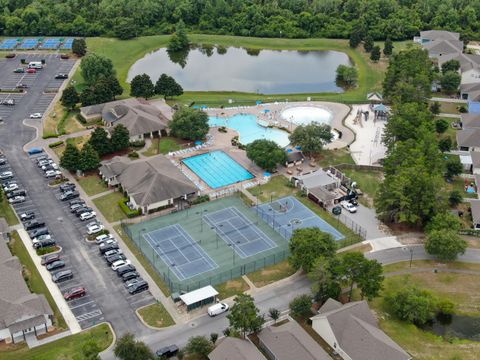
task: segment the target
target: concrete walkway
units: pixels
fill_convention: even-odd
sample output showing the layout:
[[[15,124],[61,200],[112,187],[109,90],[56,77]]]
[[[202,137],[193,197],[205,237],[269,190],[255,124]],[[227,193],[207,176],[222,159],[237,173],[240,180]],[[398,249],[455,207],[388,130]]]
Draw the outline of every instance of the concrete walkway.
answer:
[[[90,196],[91,201],[92,200],[105,196],[114,192],[116,191],[113,189],[112,189],[104,192],[103,192]]]
[[[437,116],[440,117],[449,118],[460,119],[461,117],[461,115],[459,114],[441,113]]]
[[[72,335],[71,331],[68,330],[42,339],[37,339],[34,335],[33,333],[26,335],[26,341],[29,348],[32,348],[40,346],[60,339],[68,336]]]
[[[435,267],[436,268],[430,267],[428,268],[419,268],[407,269],[394,272],[387,273],[383,276],[388,277],[389,277],[408,274],[428,272],[435,272],[452,273],[472,275],[480,275],[480,271],[476,270],[456,269],[441,268]]]
[[[433,101],[451,103],[457,103],[468,104],[468,100],[459,99],[453,98],[446,98],[436,97],[432,97],[431,100]]]
[[[18,229],[18,233],[25,247],[41,276],[52,296],[64,318],[66,323],[70,330],[70,334],[75,334],[81,331],[81,328],[74,315],[70,309],[68,305],[64,299],[62,294],[57,286],[51,279],[51,275],[45,267],[41,265],[41,258],[36,253],[32,246],[32,243],[27,233],[24,229]]]
[[[366,241],[366,243],[370,243],[372,247],[372,251],[376,251],[393,248],[400,247],[404,246],[398,241],[396,236],[389,236],[391,237],[386,237],[378,238]]]

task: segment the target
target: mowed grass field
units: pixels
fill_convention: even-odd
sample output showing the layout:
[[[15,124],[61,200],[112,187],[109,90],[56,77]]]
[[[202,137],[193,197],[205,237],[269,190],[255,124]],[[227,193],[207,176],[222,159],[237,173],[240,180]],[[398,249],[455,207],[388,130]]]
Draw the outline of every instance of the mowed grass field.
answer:
[[[212,106],[227,105],[229,99],[234,99],[236,103],[249,104],[259,100],[268,101],[283,100],[287,98],[291,101],[304,100],[309,96],[314,100],[335,101],[350,103],[365,102],[367,92],[381,89],[381,84],[386,66],[372,63],[369,59],[369,55],[364,53],[362,49],[351,49],[348,44],[348,40],[328,39],[281,39],[259,38],[195,34],[189,34],[190,42],[197,44],[241,47],[251,49],[291,50],[332,50],[344,52],[348,55],[359,71],[359,79],[357,87],[342,94],[328,93],[294,94],[284,94],[280,96],[231,92],[187,92],[174,100],[186,103],[194,101]],[[88,50],[105,56],[111,59],[117,72],[120,82],[125,89],[123,97],[129,97],[129,86],[126,82],[128,71],[135,62],[146,54],[166,46],[170,37],[169,35],[141,37],[129,40],[121,40],[110,38],[87,38]],[[79,69],[74,77],[80,89],[83,81]]]

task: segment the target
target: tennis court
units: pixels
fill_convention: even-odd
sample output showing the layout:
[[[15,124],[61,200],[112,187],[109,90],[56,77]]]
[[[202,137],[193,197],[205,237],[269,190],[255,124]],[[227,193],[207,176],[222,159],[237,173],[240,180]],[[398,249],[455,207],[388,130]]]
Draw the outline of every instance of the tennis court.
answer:
[[[144,234],[143,237],[150,245],[170,269],[170,271],[176,275],[179,280],[185,280],[219,267],[205,252],[179,224],[174,225],[169,226]]]
[[[17,45],[17,40],[15,39],[6,39],[1,43],[0,48],[0,49],[5,50],[9,50],[14,49]]]
[[[316,227],[323,231],[331,234],[336,241],[346,238],[341,233],[309,209],[298,200],[291,196],[283,198],[279,199],[270,203],[259,205],[258,208],[254,208],[257,212],[259,216],[277,231],[281,235],[286,239],[290,239],[294,230],[296,229],[310,227]]]
[[[63,43],[61,47],[61,48],[66,50],[70,50],[72,49],[73,41],[75,39],[71,38],[67,38]]]
[[[261,231],[256,225],[249,220],[238,210],[234,207],[230,207],[225,209],[219,210],[213,213],[209,213],[204,216],[205,221],[219,233],[221,238],[230,246],[232,246],[236,253],[242,258],[246,258],[276,247],[276,244]]]

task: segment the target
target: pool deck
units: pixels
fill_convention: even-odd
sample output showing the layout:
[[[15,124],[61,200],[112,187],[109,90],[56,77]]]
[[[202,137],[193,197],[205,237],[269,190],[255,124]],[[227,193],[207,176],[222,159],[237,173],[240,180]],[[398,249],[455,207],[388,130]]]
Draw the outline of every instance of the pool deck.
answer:
[[[281,112],[287,108],[305,106],[318,107],[326,109],[332,113],[333,117],[331,127],[342,133],[342,137],[325,146],[326,149],[337,149],[345,147],[353,142],[355,138],[354,132],[343,124],[344,120],[350,112],[350,107],[346,105],[338,103],[309,101],[305,102],[280,102],[260,104],[255,106],[244,106],[220,108],[209,108],[206,110],[209,116],[224,117],[230,117],[239,114],[251,114],[257,116],[259,120],[275,127],[286,129],[290,132],[295,131],[296,125],[281,118]],[[264,110],[271,110],[266,114]]]

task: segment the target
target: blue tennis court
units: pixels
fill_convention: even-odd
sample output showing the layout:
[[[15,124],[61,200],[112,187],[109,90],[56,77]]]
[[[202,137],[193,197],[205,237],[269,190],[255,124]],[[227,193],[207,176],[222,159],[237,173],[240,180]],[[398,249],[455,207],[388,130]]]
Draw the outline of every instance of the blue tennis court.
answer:
[[[254,178],[254,175],[253,175],[236,161],[224,152],[220,150],[190,157],[182,160],[183,163],[206,183],[210,188],[215,189]]]
[[[218,266],[210,257],[192,238],[179,224],[175,224],[144,234],[143,237],[154,250],[162,260],[169,268],[171,272],[175,274],[180,281],[188,279],[205,272],[218,268]]]
[[[38,45],[39,42],[38,39],[31,38],[29,39],[25,39],[19,47],[21,49],[26,50],[31,49],[35,49]]]
[[[5,39],[0,45],[0,49],[5,50],[9,50],[13,49],[17,46],[17,42],[16,39]]]
[[[60,40],[57,38],[47,38],[49,39],[45,39],[40,47],[42,49],[58,49],[60,45]]]
[[[276,247],[276,243],[272,240],[247,218],[235,207],[229,207],[215,212],[204,215],[205,220],[220,236],[229,246],[232,246],[236,253],[242,258],[246,258]]]
[[[298,200],[296,198],[289,196],[269,203],[263,204],[253,208],[259,216],[277,231],[281,235],[286,239],[290,239],[294,230],[299,228],[316,227],[323,231],[331,234],[335,240],[340,240],[344,239],[344,235],[309,209]]]
[[[73,41],[75,39],[71,38],[66,38],[61,47],[63,49],[70,50],[72,49]]]

